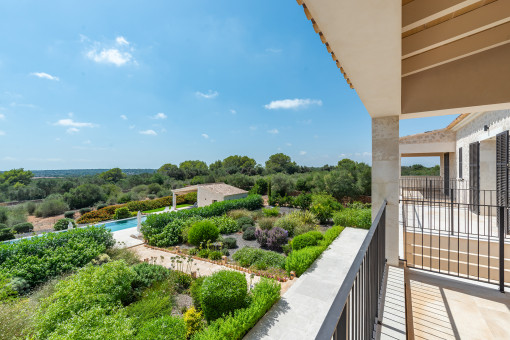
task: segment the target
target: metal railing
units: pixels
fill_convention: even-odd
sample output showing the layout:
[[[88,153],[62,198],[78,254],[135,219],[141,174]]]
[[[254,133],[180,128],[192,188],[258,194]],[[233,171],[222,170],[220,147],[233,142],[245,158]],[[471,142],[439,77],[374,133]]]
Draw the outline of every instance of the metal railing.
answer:
[[[375,332],[375,326],[379,317],[379,302],[386,263],[385,250],[385,227],[386,201],[384,201],[350,268],[316,337],[321,340],[361,339],[373,339]]]

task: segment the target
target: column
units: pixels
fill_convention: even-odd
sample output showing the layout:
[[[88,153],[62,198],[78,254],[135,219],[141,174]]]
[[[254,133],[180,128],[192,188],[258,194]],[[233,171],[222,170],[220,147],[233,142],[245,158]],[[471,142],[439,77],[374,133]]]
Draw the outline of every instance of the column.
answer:
[[[400,241],[399,238],[399,175],[400,171],[399,136],[399,116],[388,116],[390,117],[372,118],[372,218],[375,218],[384,200],[387,200],[386,215],[386,257],[389,265],[398,265]]]
[[[172,205],[172,209],[175,210],[176,208],[176,195],[173,191],[172,193],[173,193]]]

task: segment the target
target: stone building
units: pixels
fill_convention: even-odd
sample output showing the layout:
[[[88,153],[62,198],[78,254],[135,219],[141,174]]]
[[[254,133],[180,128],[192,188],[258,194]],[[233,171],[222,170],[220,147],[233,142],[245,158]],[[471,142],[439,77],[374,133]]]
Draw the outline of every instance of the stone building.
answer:
[[[247,197],[248,192],[233,186],[223,183],[212,183],[208,184],[203,184],[195,185],[173,190],[173,208],[175,211],[176,205],[176,195],[183,195],[192,192],[197,192],[197,203],[198,207],[202,207],[221,201],[239,199]]]

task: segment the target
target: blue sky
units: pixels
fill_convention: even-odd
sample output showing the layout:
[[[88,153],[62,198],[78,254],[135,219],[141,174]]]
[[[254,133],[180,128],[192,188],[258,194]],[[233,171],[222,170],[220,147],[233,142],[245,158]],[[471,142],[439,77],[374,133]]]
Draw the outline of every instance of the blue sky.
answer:
[[[371,135],[370,118],[355,91],[350,89],[299,6],[293,1],[123,1],[41,1],[5,0],[0,5],[0,170],[21,167],[31,169],[108,168],[156,168],[165,163],[177,163],[189,159],[200,159],[209,163],[233,154],[248,155],[263,164],[272,153],[283,152],[300,164],[314,166],[334,164],[344,157],[371,163]],[[401,121],[401,136],[446,126],[455,117],[446,117]]]

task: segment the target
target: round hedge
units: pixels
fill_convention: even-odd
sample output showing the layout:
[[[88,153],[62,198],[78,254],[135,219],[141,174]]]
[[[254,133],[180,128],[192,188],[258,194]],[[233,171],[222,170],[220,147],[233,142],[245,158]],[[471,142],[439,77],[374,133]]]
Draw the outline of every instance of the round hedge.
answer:
[[[246,225],[254,225],[254,221],[251,217],[247,216],[245,216],[238,218],[237,221],[236,221],[239,227],[239,229],[243,228]]]
[[[188,242],[194,245],[199,246],[203,243],[209,241],[214,242],[218,238],[219,234],[219,230],[213,222],[205,220],[206,221],[200,221],[195,223],[190,229],[188,233]]]
[[[74,218],[75,212],[73,211],[67,211],[64,213],[64,217],[67,218]]]
[[[243,236],[242,236],[244,240],[255,240],[256,238],[255,234],[256,228],[252,226],[251,226],[247,228],[246,229],[243,234]]]
[[[202,309],[207,320],[210,321],[214,320],[237,309],[245,307],[247,292],[247,281],[245,275],[236,271],[223,270],[215,273],[205,278],[200,291],[200,298]]]
[[[235,238],[231,237],[225,237],[222,242],[224,247],[228,249],[233,249],[237,247],[237,243]]]
[[[26,222],[22,223],[20,223],[13,226],[13,228],[12,228],[15,233],[27,233],[33,231],[34,228],[32,223]]]
[[[318,231],[312,231],[296,236],[292,241],[292,249],[294,250],[298,250],[307,247],[311,246],[315,246],[317,245],[319,241],[323,239],[323,234]]]
[[[167,339],[182,340],[186,340],[186,327],[185,323],[183,319],[168,315],[166,315],[154,320],[152,320],[142,325],[136,336],[136,339],[143,340],[160,340]]]
[[[74,220],[72,220],[74,219],[65,218],[58,220],[54,225],[54,230],[57,231],[64,230],[68,229],[69,222],[71,222],[73,226],[73,228],[76,228],[76,224]]]

